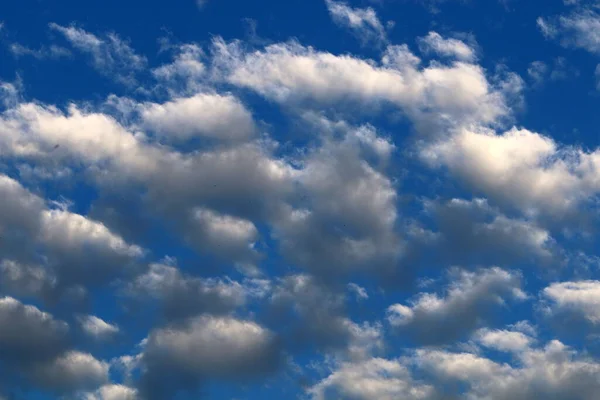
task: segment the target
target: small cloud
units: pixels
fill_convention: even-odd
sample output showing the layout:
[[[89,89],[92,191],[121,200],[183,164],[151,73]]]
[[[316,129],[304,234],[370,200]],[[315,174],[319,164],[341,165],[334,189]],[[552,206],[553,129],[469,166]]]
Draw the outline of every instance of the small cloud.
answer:
[[[358,300],[362,300],[370,298],[365,288],[362,287],[354,283],[349,283],[348,286],[348,290],[354,294]]]
[[[46,59],[51,59],[68,58],[72,56],[72,52],[63,47],[53,45],[49,47],[42,47],[38,49],[32,49],[26,46],[22,45],[18,43],[13,43],[9,48],[10,52],[12,53],[15,58],[19,58],[29,56],[39,60]]]
[[[354,8],[349,6],[345,3],[332,0],[326,0],[326,5],[331,16],[335,24],[348,29],[356,36],[363,45],[370,43],[382,44],[387,42],[386,30],[373,8]],[[389,28],[394,25],[388,25]]]
[[[461,40],[452,38],[445,38],[436,32],[430,32],[427,36],[419,38],[418,41],[419,46],[422,52],[427,53],[435,53],[441,56],[454,58],[463,61],[473,61],[477,58],[473,48]]]
[[[73,26],[62,26],[55,23],[50,23],[48,27],[62,34],[65,38],[76,50],[89,56],[93,67],[100,73],[110,77],[121,83],[131,86],[136,83],[135,74],[145,68],[147,64],[147,59],[143,56],[138,55],[130,46],[128,42],[123,40],[117,35],[113,33],[108,33],[103,37],[99,37],[80,28]]]

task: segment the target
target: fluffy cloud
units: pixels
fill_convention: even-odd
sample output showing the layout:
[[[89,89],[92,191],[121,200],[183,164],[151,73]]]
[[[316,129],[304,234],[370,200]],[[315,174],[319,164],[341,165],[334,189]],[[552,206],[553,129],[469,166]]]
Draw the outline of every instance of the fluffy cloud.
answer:
[[[555,218],[564,218],[595,195],[599,188],[596,171],[599,155],[597,151],[589,152],[574,148],[561,148],[553,139],[525,129],[515,128],[500,134],[486,129],[462,129],[447,139],[425,146],[420,154],[430,165],[444,166],[475,190],[488,196],[495,201],[521,211],[527,215],[534,216],[541,214],[548,216],[554,214]]]
[[[518,353],[520,351],[527,350],[533,342],[532,338],[521,332],[505,330],[493,330],[486,328],[478,330],[475,334],[475,340],[483,346],[501,351]]]
[[[317,384],[311,387],[308,392],[313,400],[325,400],[333,397],[356,400],[376,399],[387,400],[395,399],[418,400],[431,400],[438,398],[433,387],[424,383],[416,381],[411,375],[410,371],[399,360],[390,360],[379,358],[373,358],[365,362],[342,364],[328,376]]]
[[[60,392],[70,392],[82,390],[92,389],[100,386],[108,381],[109,364],[99,361],[89,354],[74,351],[70,351],[56,358],[50,362],[34,365],[30,373],[35,381],[47,388]]]
[[[26,190],[19,182],[0,174],[0,192],[6,200],[4,206],[0,212],[0,229],[5,237],[2,250],[5,257],[16,257],[2,262],[2,272],[7,278],[5,285],[12,285],[16,291],[25,290],[32,294],[38,290],[42,292],[50,286],[57,284],[67,287],[78,284],[98,284],[128,272],[124,265],[132,263],[143,254],[138,246],[128,244],[119,236],[113,233],[101,223],[67,211],[47,209],[42,199]],[[46,264],[49,270],[42,270],[32,267],[18,264],[19,260],[35,260],[35,244],[43,246],[46,250]],[[10,250],[13,245],[18,251]]]
[[[354,104],[362,106],[362,111],[378,104],[391,104],[399,107],[418,124],[424,124],[433,117],[431,112],[445,121],[465,123],[469,122],[490,123],[509,113],[504,92],[514,90],[515,78],[500,85],[493,85],[488,81],[482,68],[470,63],[456,62],[449,66],[435,64],[419,69],[420,60],[408,50],[406,45],[388,47],[379,63],[346,55],[336,55],[306,47],[294,42],[270,45],[262,51],[246,52],[238,42],[226,43],[218,39],[214,45],[214,61],[227,81],[238,86],[251,89],[266,97],[282,103],[293,104],[313,103],[321,107],[328,107]]]
[[[164,104],[148,104],[143,107],[142,118],[144,126],[156,132],[168,141],[183,141],[199,137],[210,137],[227,140],[246,139],[254,133],[255,129],[253,118],[249,111],[235,98],[231,96],[227,96],[204,94],[198,94],[192,97],[176,99]]]
[[[323,143],[307,155],[303,162],[303,168],[297,172],[297,180],[302,190],[301,195],[307,200],[301,203],[302,208],[290,209],[275,222],[275,231],[285,253],[292,261],[318,275],[342,275],[365,268],[379,267],[381,273],[391,270],[401,251],[401,243],[395,231],[397,212],[395,203],[397,195],[392,181],[379,166],[385,162],[394,145],[368,127],[353,128],[342,125],[343,138],[339,140],[330,135],[328,121],[318,121],[326,126],[321,139]],[[375,164],[368,163],[365,150],[375,156]]]
[[[136,400],[139,398],[136,390],[132,388],[122,385],[109,385],[111,384],[103,386],[95,392],[86,394],[83,398],[83,400]]]
[[[241,320],[230,317],[216,317],[205,315],[189,319],[183,326],[154,330],[147,339],[142,356],[142,362],[145,367],[145,375],[142,379],[142,393],[149,399],[164,398],[164,392],[172,383],[182,388],[193,388],[203,381],[210,378],[235,380],[259,376],[275,369],[279,363],[279,353],[276,338],[272,332],[253,322]]]
[[[558,341],[551,341],[544,348],[527,349],[516,354],[518,361],[517,365],[502,364],[472,353],[454,353],[437,350],[418,350],[415,359],[416,364],[436,377],[441,383],[445,382],[445,387],[452,387],[447,384],[462,383],[467,389],[461,394],[464,398],[482,400],[492,399],[497,400],[524,400],[539,397],[555,400],[580,399],[593,399],[600,384],[597,378],[600,365],[576,352]]]
[[[453,271],[454,279],[447,289],[445,298],[432,293],[423,293],[411,301],[409,305],[395,304],[389,307],[387,311],[388,322],[395,328],[408,333],[417,341],[427,344],[442,344],[459,339],[473,329],[480,323],[486,320],[490,309],[505,304],[505,297],[522,301],[526,296],[521,289],[521,277],[519,273],[506,271],[499,268],[491,268],[475,272]]]
[[[26,305],[11,297],[0,298],[0,321],[3,328],[0,333],[0,348],[1,360],[21,364],[27,364],[34,361],[51,359],[59,354],[66,346],[68,342],[68,325],[61,321],[56,320],[50,315],[33,306]]]
[[[490,263],[510,265],[515,262],[530,260],[546,265],[559,265],[561,260],[560,252],[549,231],[525,219],[508,218],[484,199],[477,198],[472,200],[452,199],[444,203],[433,201],[425,201],[424,210],[433,220],[438,232],[415,233],[413,239],[422,243],[424,256],[435,254],[441,262],[465,265],[479,265]]]
[[[595,326],[600,323],[600,313],[599,309],[600,301],[600,282],[596,281],[578,281],[576,282],[567,282],[555,283],[545,288],[542,293],[544,297],[548,302],[546,311],[564,319],[582,318]]]

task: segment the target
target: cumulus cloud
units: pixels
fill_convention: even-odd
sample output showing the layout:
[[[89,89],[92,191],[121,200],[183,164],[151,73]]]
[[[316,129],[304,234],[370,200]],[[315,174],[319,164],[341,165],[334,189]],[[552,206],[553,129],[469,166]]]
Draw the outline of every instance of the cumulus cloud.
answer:
[[[419,367],[435,376],[444,387],[450,387],[448,383],[467,385],[461,396],[474,399],[523,400],[539,397],[556,400],[571,399],[592,399],[598,389],[597,373],[600,365],[573,350],[557,340],[547,343],[544,347],[529,349],[516,353],[517,361],[515,365],[500,363],[473,353],[454,353],[441,350],[417,350],[414,361]]]
[[[240,320],[230,317],[217,317],[204,315],[188,320],[183,326],[159,329],[152,332],[147,339],[142,356],[142,362],[145,367],[145,375],[142,379],[142,392],[148,399],[163,398],[169,384],[177,384],[193,389],[201,382],[211,378],[237,380],[265,374],[277,368],[280,358],[276,337],[271,331],[251,321]]]
[[[336,55],[306,47],[294,42],[270,45],[261,51],[246,52],[239,43],[216,40],[213,46],[215,62],[227,81],[238,86],[251,89],[268,98],[286,104],[315,104],[321,107],[358,105],[367,110],[379,104],[390,104],[399,107],[424,131],[426,122],[432,123],[433,113],[444,122],[479,123],[491,123],[510,113],[504,92],[514,90],[518,80],[515,76],[497,85],[490,83],[481,67],[466,62],[456,62],[448,66],[436,64],[420,68],[420,60],[410,52],[406,45],[388,46],[380,62],[365,60],[347,55]]]
[[[181,320],[191,316],[203,313],[208,313],[217,315],[232,312],[237,308],[245,305],[252,299],[267,296],[269,289],[269,281],[250,279],[241,283],[225,278],[221,279],[209,278],[205,279],[184,274],[175,266],[160,264],[152,264],[147,271],[136,278],[126,289],[129,295],[139,298],[153,298],[161,301],[164,314],[168,321]]]
[[[124,265],[133,263],[142,253],[142,248],[127,243],[120,237],[98,222],[68,211],[47,208],[42,199],[28,191],[18,182],[4,175],[0,175],[0,192],[6,200],[4,206],[0,212],[0,230],[4,236],[2,250],[5,257],[15,257],[2,262],[2,273],[8,278],[3,285],[12,286],[15,291],[28,291],[30,295],[39,294],[57,284],[66,287],[79,284],[100,284],[128,272]],[[47,250],[45,263],[47,269],[41,270],[28,264],[35,259],[35,244],[42,246]],[[20,260],[24,260],[25,264],[21,265]]]
[[[459,270],[453,271],[454,279],[447,288],[444,298],[434,293],[422,293],[414,299],[408,305],[398,304],[391,305],[387,310],[387,319],[391,326],[399,330],[411,334],[414,339],[425,344],[442,344],[458,340],[471,331],[488,318],[488,311],[504,304],[507,299],[522,300],[527,296],[521,289],[521,277],[519,273],[506,271],[496,267],[475,272],[468,272]]]
[[[109,384],[103,386],[95,392],[85,394],[82,400],[137,400],[139,397],[137,393],[136,389],[122,385],[113,384]]]
[[[528,349],[534,340],[520,331],[498,330],[494,330],[487,328],[482,328],[476,332],[474,336],[476,341],[482,345],[489,348],[501,351],[517,353]]]
[[[435,388],[413,378],[409,369],[398,360],[390,360],[379,358],[373,358],[365,362],[355,363],[343,363],[328,376],[318,383],[307,390],[312,400],[323,400],[336,397],[359,400],[375,399],[388,400],[396,399],[417,400],[432,400],[437,398]]]
[[[327,8],[334,22],[338,25],[350,29],[363,45],[365,45],[370,42],[377,44],[381,44],[387,42],[386,32],[384,27],[373,8],[354,8],[345,3],[332,0],[325,0]]]
[[[445,167],[479,193],[483,193],[495,201],[515,208],[530,216],[543,215],[559,218],[569,216],[577,207],[593,198],[599,189],[595,172],[598,159],[598,151],[587,152],[582,149],[562,147],[551,138],[528,130],[515,128],[499,134],[490,129],[478,129],[462,129],[449,138],[425,146],[421,152],[423,159],[431,165]]]
[[[207,94],[199,94],[189,98],[181,98],[162,104],[145,104],[141,113],[144,126],[156,132],[169,141],[182,141],[192,139],[196,137],[212,137],[225,140],[246,139],[254,133],[255,129],[254,122],[251,114],[235,97]]]
[[[43,386],[59,392],[72,392],[82,390],[92,389],[100,386],[108,381],[109,364],[98,360],[90,354],[73,351],[70,351],[56,358],[50,362],[33,365],[31,373],[34,380]]]
[[[596,281],[576,281],[574,282],[566,282],[554,283],[543,290],[543,297],[547,300],[546,311],[552,315],[563,319],[572,320],[578,318],[582,319],[594,325],[600,324],[600,311],[597,309],[600,304],[600,282]]]
[[[500,265],[511,265],[512,263],[529,260],[544,265],[560,265],[562,260],[560,251],[548,230],[527,219],[510,218],[503,214],[496,208],[491,206],[486,199],[479,198],[468,200],[454,198],[446,202],[425,200],[423,209],[434,221],[437,231],[417,233],[413,234],[413,242],[420,243],[427,260],[431,259],[430,253],[436,254],[440,262],[468,265],[483,265],[491,262]]]

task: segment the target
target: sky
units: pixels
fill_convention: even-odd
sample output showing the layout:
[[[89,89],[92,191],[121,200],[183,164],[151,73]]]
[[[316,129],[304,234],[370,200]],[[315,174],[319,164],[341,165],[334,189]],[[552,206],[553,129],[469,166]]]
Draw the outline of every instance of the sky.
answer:
[[[580,0],[299,0],[254,2],[238,0],[88,0],[9,0],[0,2],[0,400],[185,400],[189,399],[414,400],[594,400],[600,391],[600,293],[598,241],[600,189],[600,2]]]

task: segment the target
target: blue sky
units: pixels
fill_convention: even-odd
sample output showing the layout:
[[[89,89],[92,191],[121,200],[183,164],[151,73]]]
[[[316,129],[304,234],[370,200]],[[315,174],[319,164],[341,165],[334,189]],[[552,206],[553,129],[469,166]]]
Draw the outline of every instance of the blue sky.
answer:
[[[600,390],[600,287],[597,231],[600,170],[597,127],[600,121],[600,12],[595,1],[451,0],[304,0],[248,2],[235,0],[127,1],[20,0],[0,2],[0,356],[0,400],[286,399],[527,400],[592,400]]]

